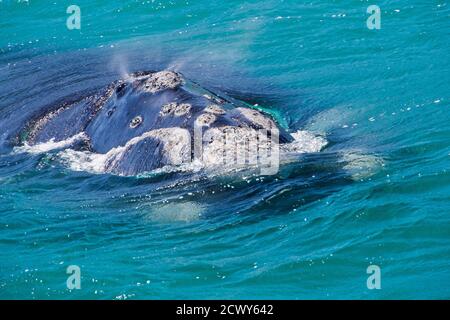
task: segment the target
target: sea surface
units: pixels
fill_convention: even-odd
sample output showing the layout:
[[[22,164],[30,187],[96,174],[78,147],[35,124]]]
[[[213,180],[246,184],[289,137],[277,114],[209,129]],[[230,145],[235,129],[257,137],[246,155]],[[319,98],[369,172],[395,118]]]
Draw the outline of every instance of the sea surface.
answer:
[[[419,1],[274,1],[196,1],[86,1],[0,0],[0,299],[241,299],[450,299],[450,4],[447,0]],[[16,143],[27,122],[66,98],[86,95],[133,71],[173,69],[204,86],[268,109],[290,131],[304,130],[322,136],[329,142],[322,151],[281,166],[277,175],[263,176],[250,172],[169,172],[127,177],[83,171],[83,159],[62,159],[57,149],[23,150]],[[66,23],[68,6],[76,4],[81,10],[81,29],[69,30]],[[370,29],[366,25],[368,5],[378,5],[381,10],[381,29]],[[74,265],[81,269],[81,289],[67,289],[67,267]],[[379,266],[381,288],[369,290],[367,267]]]

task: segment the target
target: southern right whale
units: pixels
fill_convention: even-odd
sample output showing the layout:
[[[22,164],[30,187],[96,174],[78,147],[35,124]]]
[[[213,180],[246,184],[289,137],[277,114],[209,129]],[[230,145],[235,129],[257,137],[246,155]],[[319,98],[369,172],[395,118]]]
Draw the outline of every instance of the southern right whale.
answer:
[[[164,70],[159,72],[149,71],[135,72],[124,79],[118,80],[94,94],[73,102],[68,102],[52,107],[49,111],[30,121],[22,134],[22,142],[30,146],[51,142],[78,141],[67,147],[103,155],[102,171],[122,175],[134,175],[170,165],[177,165],[197,160],[208,166],[220,166],[232,163],[257,163],[276,161],[281,147],[290,145],[295,139],[269,115],[243,102],[219,93],[214,93],[187,79],[178,72]],[[319,151],[326,143],[323,139],[310,146],[295,146],[307,152]]]

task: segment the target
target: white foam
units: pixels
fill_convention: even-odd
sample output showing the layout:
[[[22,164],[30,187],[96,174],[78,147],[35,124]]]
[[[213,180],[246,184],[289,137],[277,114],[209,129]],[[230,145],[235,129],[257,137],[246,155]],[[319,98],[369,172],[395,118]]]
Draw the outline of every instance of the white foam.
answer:
[[[82,141],[88,139],[87,135],[83,132],[80,133],[69,138],[68,139],[56,142],[54,138],[53,138],[48,141],[43,143],[39,143],[35,145],[30,145],[26,143],[21,146],[14,147],[13,154],[26,153],[35,154],[39,154],[48,152],[69,147],[78,141]]]
[[[294,139],[294,141],[290,143],[285,145],[281,145],[281,151],[295,153],[313,153],[320,152],[328,143],[326,139],[320,135],[316,135],[311,132],[307,131],[300,130],[291,134]]]
[[[160,168],[154,169],[151,174],[161,174],[165,173],[182,172],[191,172],[195,173],[200,171],[204,169],[205,165],[200,161],[196,159],[194,161],[186,163],[183,163],[179,165],[167,165]]]
[[[57,156],[61,162],[63,164],[73,171],[82,171],[99,174],[105,172],[105,166],[108,155],[106,154],[93,153],[88,151],[76,151],[72,149],[66,149],[59,152]]]

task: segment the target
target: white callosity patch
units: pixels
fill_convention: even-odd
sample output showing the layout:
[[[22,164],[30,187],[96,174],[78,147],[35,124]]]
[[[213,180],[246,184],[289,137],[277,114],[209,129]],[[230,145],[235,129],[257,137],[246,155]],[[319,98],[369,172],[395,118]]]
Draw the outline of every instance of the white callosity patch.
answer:
[[[215,122],[216,120],[216,116],[210,113],[204,113],[200,115],[199,115],[197,119],[196,120],[196,125],[201,126],[209,126]]]
[[[149,131],[138,137],[136,137],[130,140],[123,146],[112,149],[107,153],[107,166],[104,170],[109,171],[110,168],[114,168],[119,161],[127,161],[124,157],[129,150],[138,143],[149,138],[158,140],[160,143],[158,148],[154,153],[154,157],[160,157],[161,166],[168,165],[179,165],[190,160],[191,151],[190,147],[191,141],[191,136],[188,130],[179,128],[164,128]]]
[[[173,102],[169,103],[162,106],[160,112],[159,111],[160,116],[166,116],[174,114],[175,110],[177,106],[177,103]]]
[[[176,72],[166,70],[164,71],[157,72],[149,75],[147,79],[145,79],[143,86],[143,90],[151,93],[155,93],[163,90],[170,89],[174,89],[182,84],[182,77]]]
[[[160,116],[168,116],[170,115],[181,116],[185,115],[189,113],[192,107],[192,105],[187,103],[182,103],[170,102],[172,103],[165,104],[162,106],[160,112],[159,111]]]
[[[260,112],[256,110],[248,108],[244,108],[240,107],[235,109],[237,111],[249,121],[255,124],[264,129],[269,130],[274,129],[272,128],[277,128],[277,126],[274,121],[267,116]]]
[[[130,124],[130,128],[135,128],[139,126],[142,122],[143,121],[142,116],[138,116],[134,118],[133,118]]]
[[[181,116],[185,115],[189,113],[192,107],[191,105],[186,103],[181,103],[183,104],[178,104],[175,109],[175,113],[174,111],[175,116]]]
[[[207,106],[205,109],[206,112],[215,114],[222,115],[226,113],[225,110],[218,105],[217,104],[214,104]]]

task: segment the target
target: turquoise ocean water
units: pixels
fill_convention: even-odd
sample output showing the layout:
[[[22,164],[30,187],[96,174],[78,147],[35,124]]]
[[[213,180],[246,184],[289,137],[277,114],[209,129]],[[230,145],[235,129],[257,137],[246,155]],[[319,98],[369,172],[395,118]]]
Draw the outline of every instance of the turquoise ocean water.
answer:
[[[242,1],[4,1],[0,1],[0,299],[128,299],[190,298],[389,299],[450,298],[450,63],[450,5],[446,0],[420,1]],[[29,119],[59,100],[95,90],[131,71],[173,68],[202,85],[268,108],[291,131],[302,129],[326,136],[330,144],[320,153],[281,167],[277,176],[262,177],[240,173],[211,176],[195,174],[124,177],[70,170],[53,151],[35,154],[14,152],[14,139]],[[81,268],[81,290],[66,289],[66,268],[73,264]],[[81,30],[68,30],[66,8],[73,3],[81,8]],[[368,290],[366,285],[368,265],[381,267],[381,290]],[[374,4],[381,8],[381,30],[367,29],[367,6]]]

